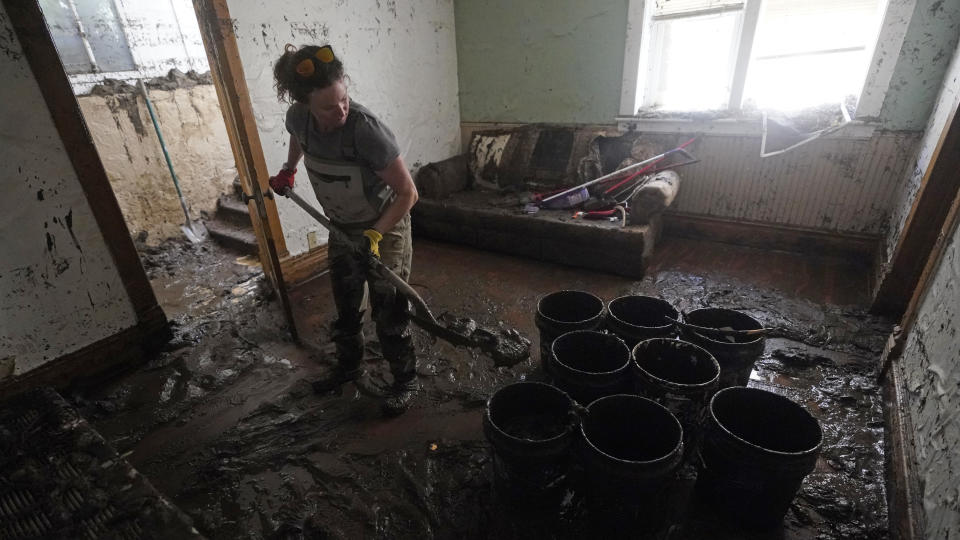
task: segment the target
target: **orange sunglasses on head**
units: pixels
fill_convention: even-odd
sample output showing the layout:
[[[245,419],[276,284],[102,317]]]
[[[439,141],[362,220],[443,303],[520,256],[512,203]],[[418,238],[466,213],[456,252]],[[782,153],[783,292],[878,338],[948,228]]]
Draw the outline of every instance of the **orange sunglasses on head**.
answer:
[[[316,69],[315,63],[313,61],[314,58],[324,64],[332,62],[335,58],[331,45],[325,45],[318,50],[313,57],[307,58],[298,63],[295,69],[298,74],[303,77],[310,77],[315,73]]]

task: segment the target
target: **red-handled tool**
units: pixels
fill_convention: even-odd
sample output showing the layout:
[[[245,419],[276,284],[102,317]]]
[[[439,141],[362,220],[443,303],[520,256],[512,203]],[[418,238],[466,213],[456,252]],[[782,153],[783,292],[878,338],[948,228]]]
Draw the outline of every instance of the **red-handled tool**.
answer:
[[[572,217],[575,219],[602,220],[611,220],[619,215],[622,224],[625,224],[626,220],[626,211],[625,207],[621,205],[618,205],[610,210],[581,211],[575,212]]]
[[[658,156],[655,156],[655,160],[649,163],[649,164],[620,182],[605,190],[603,194],[608,194],[612,191],[618,188],[624,184],[632,180],[653,167],[668,156],[676,152],[684,151],[682,150],[695,141],[696,137],[690,139],[678,147],[663,153]]]

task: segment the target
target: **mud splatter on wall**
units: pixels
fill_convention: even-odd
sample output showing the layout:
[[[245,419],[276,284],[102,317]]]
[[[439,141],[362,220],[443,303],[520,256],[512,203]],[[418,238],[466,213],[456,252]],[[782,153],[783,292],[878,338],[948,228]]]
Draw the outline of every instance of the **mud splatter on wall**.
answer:
[[[908,216],[942,133],[951,114],[960,99],[960,45],[950,56],[952,60],[944,77],[937,101],[926,127],[915,158],[906,172],[905,180],[900,190],[896,192],[883,246],[884,254],[881,267],[877,269],[878,278],[875,282],[880,283],[889,271],[888,264],[899,239]]]
[[[673,209],[677,212],[822,230],[833,232],[880,236],[890,214],[892,195],[898,191],[918,137],[911,133],[876,132],[869,138],[826,138],[812,142],[793,151],[768,158],[760,158],[760,138],[755,136],[702,135],[693,148],[701,162],[680,170],[683,183]],[[686,134],[676,141],[685,141]]]
[[[352,98],[366,106],[385,122],[397,136],[403,158],[411,169],[455,155],[459,149],[459,104],[457,91],[457,63],[454,30],[454,8],[452,0],[417,0],[403,3],[378,0],[346,2],[334,0],[285,2],[282,6],[266,0],[246,1],[228,1],[237,36],[240,52],[268,168],[274,173],[286,159],[289,136],[284,127],[285,104],[278,103],[272,77],[272,68],[287,42],[297,45],[330,43],[343,60],[349,77],[348,90]],[[323,242],[327,233],[293,203],[281,198],[277,203],[287,248],[292,256],[308,250],[307,234],[315,231]],[[297,192],[307,200],[315,203],[315,199],[304,173],[297,176]]]
[[[92,135],[131,234],[147,232],[147,244],[155,244],[167,238],[183,236],[180,228],[185,219],[158,140],[142,97],[136,93],[120,91],[115,93],[94,94],[78,98],[87,126]],[[219,194],[231,193],[236,168],[214,86],[209,83],[171,90],[150,89],[150,95],[181,187],[194,220],[200,218],[202,211],[213,216]]]
[[[941,84],[960,36],[960,2],[939,0],[892,0],[883,24],[886,33],[880,35],[866,87],[871,88],[873,81],[881,81],[886,77],[889,81],[884,93],[877,117],[885,130],[921,130],[925,126],[940,92]],[[858,116],[865,114],[858,110]],[[866,108],[871,108],[869,100]]]
[[[0,33],[3,52],[0,58],[0,142],[0,178],[4,179],[4,194],[0,201],[0,304],[0,358],[14,357],[16,375],[31,370],[48,361],[110,336],[136,323],[135,313],[64,148],[39,89],[10,26],[5,10],[0,5]]]
[[[899,362],[908,392],[907,405],[914,431],[915,466],[921,483],[926,538],[952,538],[960,528],[960,459],[956,449],[960,444],[960,303],[960,232],[955,227],[919,306],[916,323],[907,337],[904,352]],[[924,175],[929,167],[933,153],[951,115],[960,101],[960,46],[946,55],[950,61],[917,153],[895,202],[884,247],[888,258],[895,247]],[[878,270],[883,276],[888,269],[884,266]]]
[[[917,320],[907,339],[904,353],[899,363],[903,371],[908,393],[908,406],[914,428],[914,444],[917,470],[920,478],[926,526],[925,538],[953,538],[960,528],[960,454],[956,451],[960,443],[960,329],[960,231],[954,229],[947,248],[932,279],[931,284],[919,308]]]

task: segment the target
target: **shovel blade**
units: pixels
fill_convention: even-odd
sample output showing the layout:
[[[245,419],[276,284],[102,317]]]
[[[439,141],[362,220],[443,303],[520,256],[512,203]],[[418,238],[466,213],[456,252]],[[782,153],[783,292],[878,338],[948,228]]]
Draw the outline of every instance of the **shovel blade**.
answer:
[[[185,224],[181,226],[181,230],[189,241],[193,243],[202,243],[209,235],[208,231],[202,223],[195,221],[190,224]]]

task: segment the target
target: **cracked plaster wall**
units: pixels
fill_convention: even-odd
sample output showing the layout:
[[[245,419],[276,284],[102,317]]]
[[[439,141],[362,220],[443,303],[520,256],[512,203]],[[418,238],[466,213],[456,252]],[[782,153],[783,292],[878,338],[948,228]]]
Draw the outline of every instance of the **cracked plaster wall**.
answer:
[[[915,466],[920,480],[926,527],[925,538],[956,539],[960,526],[960,454],[957,450],[960,445],[960,305],[960,232],[955,228],[918,310],[918,318],[907,339],[903,356],[899,362],[904,374],[908,394],[907,405],[914,429]]]
[[[463,122],[580,123],[611,124],[618,115],[627,28],[628,0],[603,0],[591,2],[532,0],[514,2],[507,0],[475,0],[456,3],[456,20],[461,112]]]
[[[14,374],[21,374],[59,357],[110,336],[137,323],[135,313],[43,98],[4,10],[0,4],[0,80],[4,81],[0,88],[0,167],[5,193],[0,199],[0,304],[0,360],[7,367],[9,358],[14,358]]]
[[[889,271],[890,258],[893,253],[932,157],[933,153],[944,130],[951,113],[960,99],[960,45],[955,45],[956,50],[950,55],[951,61],[943,78],[939,94],[920,142],[913,166],[908,169],[904,183],[895,196],[891,214],[887,226],[883,246],[883,262],[877,270],[879,276],[875,283],[880,283]]]
[[[92,135],[131,234],[147,232],[147,243],[155,245],[168,238],[183,236],[180,228],[185,219],[157,137],[142,97],[135,94],[121,93],[83,96],[78,98],[87,126]],[[232,192],[232,182],[237,173],[214,85],[205,84],[172,90],[150,90],[150,96],[176,173],[193,219],[200,219],[202,211],[212,216],[216,209],[218,195]]]
[[[459,152],[459,112],[456,46],[454,28],[454,6],[452,0],[417,0],[406,2],[391,0],[360,0],[348,3],[341,0],[291,1],[282,6],[265,0],[249,1],[232,0],[229,6],[268,170],[274,174],[286,159],[289,136],[284,127],[284,116],[287,105],[279,102],[273,86],[272,67],[288,42],[297,45],[329,43],[344,62],[349,79],[348,88],[351,98],[366,106],[388,125],[397,137],[402,155],[408,167],[414,170],[427,163],[447,158]],[[292,256],[308,250],[308,234],[315,233],[318,243],[326,242],[327,232],[291,201],[279,198],[277,205],[288,251]],[[296,184],[297,192],[312,204],[318,204],[301,165]]]

